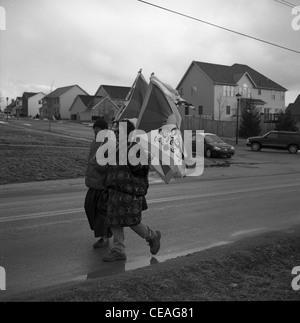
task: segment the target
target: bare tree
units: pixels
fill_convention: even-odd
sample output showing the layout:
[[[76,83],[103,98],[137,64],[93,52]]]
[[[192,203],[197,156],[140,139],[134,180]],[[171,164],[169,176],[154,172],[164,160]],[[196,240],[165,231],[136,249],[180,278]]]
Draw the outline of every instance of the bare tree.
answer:
[[[222,116],[224,112],[224,105],[225,101],[224,97],[221,92],[216,100],[218,104],[216,116],[217,118],[217,133],[219,136],[219,126]]]
[[[1,108],[3,101],[4,103],[4,98],[2,94],[2,91],[0,91],[0,111],[2,111],[2,108]]]

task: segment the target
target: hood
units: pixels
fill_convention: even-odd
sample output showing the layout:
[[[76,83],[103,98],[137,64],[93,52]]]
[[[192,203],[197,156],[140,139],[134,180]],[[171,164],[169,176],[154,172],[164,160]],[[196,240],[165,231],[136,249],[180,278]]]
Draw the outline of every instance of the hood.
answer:
[[[259,136],[255,136],[253,137],[248,137],[247,140],[251,140],[260,139],[263,137]]]

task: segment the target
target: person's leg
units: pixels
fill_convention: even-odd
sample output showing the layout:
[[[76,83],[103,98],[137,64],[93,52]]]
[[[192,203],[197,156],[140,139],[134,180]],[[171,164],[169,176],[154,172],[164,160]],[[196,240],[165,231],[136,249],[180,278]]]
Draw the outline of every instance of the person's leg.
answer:
[[[124,228],[120,226],[113,226],[113,224],[110,228],[112,232],[113,236],[113,246],[109,254],[104,257],[102,261],[109,262],[113,262],[119,260],[126,260],[124,240],[125,239],[124,232]]]
[[[120,226],[111,226],[111,230],[113,235],[113,245],[112,249],[114,249],[120,252],[124,253],[125,249],[125,245],[124,242],[125,238],[124,233],[124,228]]]
[[[153,237],[154,233],[154,231],[146,225],[145,226],[142,222],[137,225],[129,227],[141,237],[145,239],[151,239]]]
[[[134,226],[129,227],[133,230],[133,231],[137,233],[140,237],[145,238],[148,243],[150,247],[150,251],[154,256],[159,251],[160,247],[160,243],[161,235],[160,231],[155,231],[155,232],[150,228],[142,223],[139,224]]]

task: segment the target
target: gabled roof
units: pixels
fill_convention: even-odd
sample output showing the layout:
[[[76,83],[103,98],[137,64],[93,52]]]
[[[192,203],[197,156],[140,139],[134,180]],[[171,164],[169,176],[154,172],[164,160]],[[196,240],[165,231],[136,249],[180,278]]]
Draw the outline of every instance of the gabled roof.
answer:
[[[58,88],[47,95],[46,94],[45,98],[54,98],[59,97],[63,94],[71,89],[71,88],[76,87],[80,88],[83,91],[87,94],[86,91],[84,91],[81,87],[76,84],[75,85],[67,86]]]
[[[28,99],[29,98],[39,93],[29,92],[24,92],[22,96],[22,98]]]
[[[97,91],[97,94],[101,87],[107,92],[111,99],[124,100],[125,100],[128,93],[131,88],[131,87],[118,86],[108,85],[101,85]]]
[[[78,95],[69,109],[69,111],[71,111],[78,97],[80,99],[86,108],[86,109],[90,109],[96,104],[102,100],[103,98],[102,96],[98,96],[84,95]]]
[[[93,100],[94,96],[88,95],[78,95],[78,96],[85,106],[88,107],[92,100]]]
[[[92,110],[96,108],[105,101],[109,101],[112,105],[116,107],[116,109],[120,109],[119,108],[109,97],[105,97],[103,98],[102,96],[102,99],[94,105],[91,105],[88,110]]]
[[[286,109],[286,111],[290,111],[293,114],[300,114],[300,96],[299,94],[294,103],[290,103]]]
[[[213,83],[216,84],[236,86],[241,77],[245,74],[249,77],[251,81],[256,88],[273,90],[286,91],[288,90],[271,80],[265,76],[246,65],[242,64],[234,64],[231,66],[216,64],[209,63],[203,62],[193,61],[189,68],[182,79],[179,84],[180,84],[187,73],[193,64],[200,68]]]

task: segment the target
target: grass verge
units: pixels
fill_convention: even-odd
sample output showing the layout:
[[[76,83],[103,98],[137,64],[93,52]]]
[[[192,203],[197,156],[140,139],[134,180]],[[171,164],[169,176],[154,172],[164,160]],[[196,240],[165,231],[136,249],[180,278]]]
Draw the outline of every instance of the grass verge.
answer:
[[[0,158],[1,162],[0,175],[0,184],[5,184],[26,182],[52,180],[83,177],[85,171],[89,146],[88,142],[47,134],[40,133],[25,129],[17,129],[8,125],[0,125]]]
[[[294,277],[291,272],[295,266],[300,266],[300,226],[280,232],[274,232],[240,240],[232,244],[215,248],[170,260],[144,268],[134,270],[117,275],[93,279],[67,286],[47,289],[15,298],[11,301],[53,301],[57,302],[100,301],[188,301],[275,301],[300,300],[300,291],[293,290],[291,284]]]

